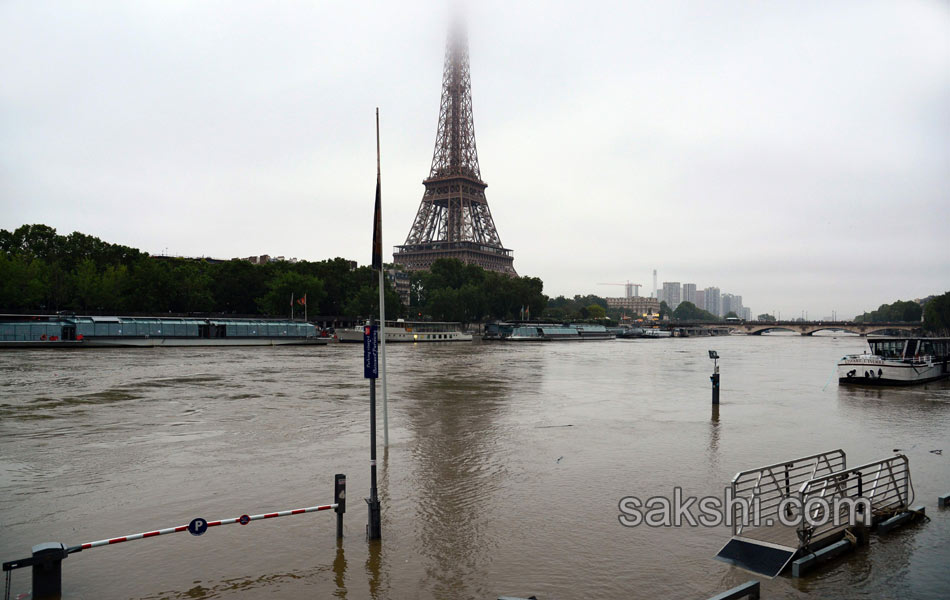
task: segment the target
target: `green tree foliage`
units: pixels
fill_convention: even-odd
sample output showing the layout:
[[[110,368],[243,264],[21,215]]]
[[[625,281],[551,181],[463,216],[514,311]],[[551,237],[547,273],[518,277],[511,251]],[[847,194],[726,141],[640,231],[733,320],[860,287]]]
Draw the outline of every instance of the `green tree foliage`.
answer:
[[[42,261],[25,255],[0,253],[0,306],[12,310],[25,310],[44,307],[47,300],[48,290],[48,266]]]
[[[924,320],[926,328],[941,335],[950,335],[950,291],[930,299],[926,304],[924,310]]]
[[[283,314],[289,317],[292,310],[303,309],[297,302],[305,295],[308,307],[311,303],[318,306],[325,298],[326,294],[322,280],[316,277],[299,273],[293,270],[286,270],[279,273],[267,283],[268,292],[257,301],[262,313],[273,315],[279,315]]]
[[[772,322],[776,321],[775,316],[767,313],[763,313],[758,315],[757,318],[758,321],[763,321]]]
[[[866,312],[862,315],[855,317],[855,322],[877,323],[884,322],[919,322],[923,313],[923,309],[917,302],[911,301],[899,301],[889,304],[882,304],[876,311]]]
[[[543,317],[555,321],[573,321],[607,317],[618,318],[621,311],[617,309],[608,309],[606,299],[593,295],[576,295],[571,299],[561,296],[548,300]],[[604,311],[601,317],[593,317],[591,310],[596,314],[601,314],[600,309]],[[595,305],[598,309],[592,309]]]
[[[660,301],[660,317],[661,319],[666,317],[673,318],[673,312],[665,301]]]
[[[339,298],[348,298],[338,313],[329,313],[354,316],[364,319],[378,317],[379,294],[378,287],[378,273],[367,266],[360,267],[352,272],[344,279],[345,285],[341,285],[340,281],[335,282],[336,294],[342,294]],[[405,309],[398,295],[386,278],[384,294],[387,320],[405,316]],[[337,299],[325,302],[320,306],[333,308],[337,308]]]
[[[719,321],[718,317],[706,311],[699,308],[694,304],[685,300],[679,304],[673,312],[673,317],[675,320],[686,321],[713,322]]]
[[[129,247],[107,243],[97,238],[76,232],[65,236],[58,235],[55,229],[44,225],[25,225],[13,231],[0,230],[0,311],[46,312],[69,310],[91,313],[168,313],[215,312],[246,315],[267,314],[278,316],[290,315],[290,294],[299,297],[307,293],[309,315],[370,317],[377,312],[377,275],[368,267],[352,268],[351,262],[341,258],[318,262],[252,264],[239,260],[216,263],[200,260],[153,257]],[[387,317],[405,316],[396,291],[388,284],[386,292]]]
[[[593,319],[602,319],[606,318],[606,309],[598,304],[592,304],[586,307],[588,318]]]
[[[416,317],[427,316],[435,320],[469,322],[491,319],[511,319],[520,318],[522,309],[532,316],[540,317],[548,300],[542,293],[543,285],[540,279],[529,277],[512,277],[496,272],[486,271],[475,265],[466,264],[456,259],[439,259],[433,263],[429,271],[414,272],[411,277],[409,313]]]
[[[730,319],[731,318],[736,319],[740,318],[737,313],[733,311],[730,311],[722,318],[726,319]]]

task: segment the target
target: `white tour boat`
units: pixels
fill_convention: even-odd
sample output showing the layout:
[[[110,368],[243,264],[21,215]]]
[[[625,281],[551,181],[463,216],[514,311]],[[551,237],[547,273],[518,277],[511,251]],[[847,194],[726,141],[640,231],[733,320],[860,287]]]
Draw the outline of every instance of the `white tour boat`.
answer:
[[[875,385],[909,385],[934,381],[948,377],[948,355],[950,355],[950,338],[906,338],[883,337],[868,339],[869,350],[863,354],[847,355],[838,362],[839,383],[844,384]]]
[[[456,322],[417,322],[400,320],[386,321],[385,332],[386,343],[446,342],[461,341],[472,341],[472,335],[462,331],[461,324]],[[363,343],[365,325],[337,331],[337,336],[340,342],[351,343]]]

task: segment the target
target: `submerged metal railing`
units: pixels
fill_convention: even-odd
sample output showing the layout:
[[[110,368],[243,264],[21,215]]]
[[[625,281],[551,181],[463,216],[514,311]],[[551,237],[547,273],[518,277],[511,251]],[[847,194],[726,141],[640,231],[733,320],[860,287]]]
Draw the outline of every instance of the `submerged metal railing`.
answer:
[[[806,543],[810,539],[821,536],[850,523],[860,522],[870,525],[883,518],[907,509],[913,501],[913,489],[907,456],[899,455],[810,479],[801,485],[799,499],[804,511],[803,519],[798,526],[799,539]]]
[[[732,494],[734,499],[745,499],[750,513],[740,516],[740,503],[732,502],[730,507],[733,536],[739,535],[747,523],[757,523],[778,522],[779,511],[784,499],[796,496],[806,482],[844,470],[847,464],[845,452],[841,449],[820,453],[737,473],[732,482]]]

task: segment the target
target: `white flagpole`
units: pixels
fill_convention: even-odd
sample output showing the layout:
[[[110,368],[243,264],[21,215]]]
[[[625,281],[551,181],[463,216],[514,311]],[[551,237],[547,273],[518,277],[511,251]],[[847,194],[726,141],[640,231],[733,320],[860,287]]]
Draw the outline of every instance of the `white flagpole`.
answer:
[[[386,365],[385,307],[384,280],[384,265],[380,259],[379,285],[380,328],[379,333],[380,357],[380,376],[382,384],[384,439],[384,448],[388,448],[388,407]],[[377,108],[376,116],[377,140],[377,168],[381,197],[380,151],[379,130],[379,113]],[[382,203],[380,199],[379,236],[381,248],[382,246]]]

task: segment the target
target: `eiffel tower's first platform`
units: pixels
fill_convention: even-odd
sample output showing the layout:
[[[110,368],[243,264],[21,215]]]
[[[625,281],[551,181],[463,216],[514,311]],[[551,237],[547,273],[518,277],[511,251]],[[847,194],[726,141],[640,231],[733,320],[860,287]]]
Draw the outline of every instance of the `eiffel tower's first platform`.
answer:
[[[394,262],[411,271],[428,269],[438,258],[455,258],[486,269],[514,275],[512,250],[504,247],[495,226],[485,195],[486,183],[481,179],[476,146],[472,113],[471,85],[467,44],[464,33],[456,30],[449,38],[446,51],[439,122],[430,174],[424,182],[425,191],[411,230],[403,245],[395,246]]]

